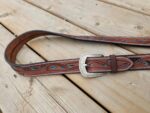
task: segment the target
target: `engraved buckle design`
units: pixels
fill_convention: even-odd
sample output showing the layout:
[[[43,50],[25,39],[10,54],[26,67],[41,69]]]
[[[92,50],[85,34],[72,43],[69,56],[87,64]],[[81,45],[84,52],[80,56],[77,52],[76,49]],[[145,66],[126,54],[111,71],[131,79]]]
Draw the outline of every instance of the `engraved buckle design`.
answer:
[[[92,57],[103,57],[103,55],[101,54],[90,54],[88,55],[84,55],[80,57],[79,62],[79,69],[81,73],[82,76],[85,77],[89,77],[87,78],[94,77],[98,77],[102,76],[101,73],[89,73],[86,68],[87,66],[86,62],[87,58]]]

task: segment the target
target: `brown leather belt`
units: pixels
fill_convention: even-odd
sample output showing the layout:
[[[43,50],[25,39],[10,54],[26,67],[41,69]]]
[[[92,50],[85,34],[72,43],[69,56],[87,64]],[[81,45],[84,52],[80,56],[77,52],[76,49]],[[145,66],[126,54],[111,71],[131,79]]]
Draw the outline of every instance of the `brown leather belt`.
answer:
[[[100,54],[93,54],[81,56],[80,58],[74,59],[69,59],[52,61],[35,63],[29,64],[17,64],[15,63],[17,54],[24,44],[32,39],[42,36],[48,35],[52,35],[64,37],[79,40],[110,43],[119,44],[129,45],[144,46],[150,46],[150,38],[146,37],[139,38],[139,37],[130,38],[128,37],[118,37],[98,36],[76,36],[58,33],[51,32],[47,31],[35,30],[37,31],[30,31],[23,34],[14,39],[8,46],[6,49],[5,54],[5,58],[12,68],[20,74],[30,76],[46,75],[48,74],[52,75],[59,74],[80,73],[85,77],[94,77],[101,76],[100,72],[101,73],[110,72],[114,73],[123,71],[132,70],[141,70],[150,69],[150,54],[130,55],[116,55],[104,56]]]

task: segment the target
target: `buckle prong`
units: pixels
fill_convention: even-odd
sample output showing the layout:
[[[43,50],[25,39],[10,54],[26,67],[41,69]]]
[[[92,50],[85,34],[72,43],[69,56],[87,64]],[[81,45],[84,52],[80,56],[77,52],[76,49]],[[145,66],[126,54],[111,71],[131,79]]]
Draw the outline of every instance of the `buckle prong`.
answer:
[[[101,54],[87,54],[89,55],[84,55],[80,57],[79,62],[79,69],[83,77],[96,77],[103,76],[99,73],[89,73],[86,68],[88,65],[86,63],[87,58],[96,57],[103,57],[103,55]]]

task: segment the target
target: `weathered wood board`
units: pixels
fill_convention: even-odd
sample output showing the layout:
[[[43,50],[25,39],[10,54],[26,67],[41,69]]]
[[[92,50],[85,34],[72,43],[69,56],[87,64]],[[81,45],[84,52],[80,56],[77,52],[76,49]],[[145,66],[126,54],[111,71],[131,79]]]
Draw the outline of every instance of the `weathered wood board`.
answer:
[[[33,113],[71,113],[76,112],[80,113],[84,112],[89,113],[93,112],[98,113],[105,113],[105,111],[92,100],[89,98],[72,84],[67,79],[62,76],[52,76],[50,77],[48,76],[36,78],[24,77],[19,75],[12,70],[9,65],[5,62],[4,55],[4,51],[9,42],[15,37],[7,31],[4,27],[0,26],[0,65],[2,66],[0,74],[0,87],[1,91],[0,96],[0,108],[2,109],[3,113],[28,113],[26,112]],[[43,61],[41,58],[28,48],[25,46],[19,54],[18,57],[18,62],[23,63],[35,62],[39,61]]]
[[[131,72],[119,73],[115,75],[111,74],[103,74],[106,76],[93,79],[86,79],[77,74],[66,75],[67,79],[62,76],[48,76],[33,78],[28,78],[17,75],[17,80],[12,76],[11,80],[17,91],[13,91],[18,95],[21,95],[21,97],[18,96],[18,101],[26,101],[28,107],[26,109],[32,112],[62,112],[93,113],[106,112],[98,105],[104,106],[108,111],[118,113],[146,113],[150,112],[150,87],[150,80],[149,71],[137,71],[135,72]],[[43,0],[30,0],[26,1],[18,0],[9,0],[11,1],[0,0],[0,22],[11,31],[17,35],[29,30],[40,29],[71,34],[81,35],[114,35],[137,36],[149,36],[149,31],[150,25],[146,24],[150,21],[150,17],[146,15],[137,13],[126,9],[102,2],[94,0],[69,0],[71,1],[63,0]],[[148,48],[140,48],[119,46],[95,43],[75,41],[57,37],[55,38],[46,36],[42,39],[38,39],[30,42],[28,45],[47,60],[70,58],[78,57],[84,53],[94,52],[106,55],[113,54],[124,54],[147,53],[149,52]],[[28,54],[24,55],[24,52],[20,53],[18,57],[20,63],[43,61],[40,57],[36,55],[33,51],[26,47],[22,50]],[[2,43],[2,52],[11,39],[9,39],[1,38],[6,43]],[[6,66],[5,66],[4,70],[11,70],[10,73],[16,73],[10,69],[2,57],[2,65],[4,62]],[[2,32],[5,32],[2,36],[3,37],[8,33],[1,26]],[[0,104],[7,113],[6,108],[2,102]],[[33,56],[32,60],[28,62],[28,56]],[[33,90],[31,97],[30,94],[30,90]],[[7,37],[13,37],[10,33]],[[52,109],[55,105],[57,109]],[[28,98],[24,92],[27,92]],[[0,98],[4,99],[4,96],[0,97]],[[97,102],[92,101],[93,98]],[[18,108],[22,110],[22,106]],[[80,89],[75,86],[76,84]],[[10,76],[8,72],[7,76]],[[40,100],[36,99],[40,97]],[[14,112],[16,108],[14,106]],[[31,85],[31,80],[32,82],[32,88]],[[6,90],[3,86],[4,91]],[[17,93],[19,90],[20,94]],[[42,109],[44,105],[44,110]]]
[[[119,7],[123,7],[128,9],[131,10],[135,11],[136,12],[142,13],[146,15],[150,15],[150,1],[148,0],[100,0],[98,1],[103,1],[103,2],[115,5]]]

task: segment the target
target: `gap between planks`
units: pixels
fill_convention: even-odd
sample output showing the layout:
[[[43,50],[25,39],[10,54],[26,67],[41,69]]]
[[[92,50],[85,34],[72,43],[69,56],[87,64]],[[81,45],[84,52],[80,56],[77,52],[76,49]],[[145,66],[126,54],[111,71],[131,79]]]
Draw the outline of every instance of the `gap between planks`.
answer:
[[[69,23],[78,27],[85,30],[86,31],[95,35],[99,35],[97,33],[93,32],[90,30],[88,30],[88,28],[82,26],[77,24],[74,22],[70,20],[69,20],[62,16],[58,14],[54,13],[51,11],[49,11],[31,2],[24,0],[23,1],[29,4],[42,10],[57,17],[66,21]],[[128,51],[134,54],[139,54],[123,46],[114,44],[112,45],[115,45]],[[34,50],[38,55],[38,51],[37,53],[34,49],[31,50]],[[45,59],[42,55],[42,59],[43,57],[46,61],[46,57]],[[112,3],[112,5],[113,5],[113,4]],[[121,8],[122,8],[122,7],[121,6]],[[41,55],[40,54],[40,56],[41,56]],[[69,78],[68,77],[68,79],[69,79]]]
[[[150,16],[150,15],[141,11],[135,10],[137,9],[132,9],[122,5],[119,5],[115,3],[107,1],[101,0],[97,0],[100,2],[101,2],[111,5],[121,8],[126,9],[133,12],[140,14],[147,15],[145,16]],[[27,0],[23,0],[25,1]]]
[[[90,30],[89,30],[85,27],[81,26],[70,20],[69,20],[62,16],[58,14],[51,12],[53,11],[48,11],[45,9],[35,4],[25,0],[22,0],[25,2],[32,6],[33,6],[40,9],[41,10],[42,10],[57,17],[63,20],[64,20],[69,23],[80,28],[85,30],[86,31],[90,33],[95,34],[95,33]]]
[[[70,20],[69,20],[62,16],[51,11],[49,11],[39,6],[38,5],[26,0],[22,0],[25,2],[29,4],[42,10],[57,17],[66,21],[69,23],[78,27],[85,30],[86,31],[95,35],[97,35],[97,33],[93,32],[92,31],[87,29],[87,28],[77,24],[74,22]],[[124,9],[126,9],[133,12],[140,14],[143,14],[147,16],[150,16],[150,15],[147,14],[133,9],[128,8],[124,6],[120,6],[114,3],[108,2],[103,0],[99,0],[97,1],[101,2],[111,5]],[[139,54],[137,52],[133,51],[131,50],[133,49],[128,49],[128,45],[127,47],[122,45],[112,44],[115,45],[128,51],[134,54]],[[37,53],[38,55],[38,52]]]
[[[17,87],[13,84],[13,81],[12,83],[14,87],[18,93],[27,104],[37,113],[39,112],[30,104],[20,92]],[[65,109],[61,106],[64,111]],[[59,105],[58,102],[57,104]],[[1,24],[0,23],[0,25],[1,25]],[[1,113],[1,112],[0,111],[0,113]]]
[[[103,105],[95,99],[81,88],[73,81],[68,77],[64,74],[61,75],[68,80],[70,82],[76,87],[89,98],[97,104],[108,113],[111,113],[111,111],[110,111]],[[28,48],[41,58],[45,61],[49,61],[41,55],[28,44],[25,44]],[[9,32],[16,37],[17,37],[17,35],[2,23],[0,21],[0,25],[1,25]],[[62,107],[64,111],[66,111],[66,113],[67,113],[67,112],[64,107],[56,100],[58,99],[56,99],[49,94],[49,96],[50,96],[56,101],[58,105]],[[36,78],[33,79],[37,79],[38,82],[47,90],[48,90],[43,83]],[[26,101],[19,91],[18,90],[17,88],[16,88],[19,94],[22,96],[25,101]]]
[[[26,99],[21,93],[18,89],[13,83],[12,81],[12,83],[18,93],[26,103],[28,103],[32,109],[36,111],[38,113],[36,109],[34,109],[34,106],[33,108],[32,104],[29,103]],[[58,105],[67,113],[69,112],[57,101],[58,100],[54,98],[54,97],[49,94],[48,94],[57,104]],[[33,79],[35,79],[42,85],[40,86],[44,86],[44,87],[48,92],[48,89],[38,80],[39,79],[35,77],[31,77],[30,82],[30,87],[32,87],[33,81]],[[17,35],[3,24],[3,23],[0,22],[1,27],[2,26],[9,32],[16,37],[17,37]],[[28,44],[24,44],[28,47],[29,47],[30,50],[34,52],[32,48],[31,50],[31,48]],[[0,113],[3,113],[1,109],[0,107]],[[40,54],[34,53],[37,55],[40,57],[42,57],[38,55]],[[17,60],[16,59],[17,63],[21,63]],[[15,73],[14,76],[15,77],[16,77]],[[45,61],[45,60],[44,59],[44,61]]]

